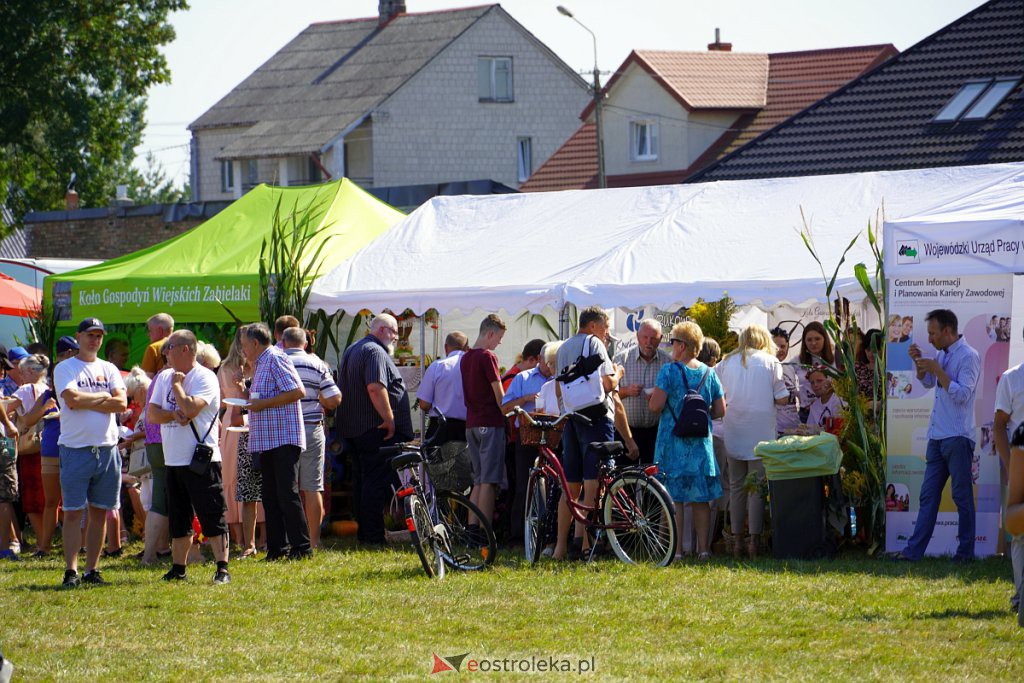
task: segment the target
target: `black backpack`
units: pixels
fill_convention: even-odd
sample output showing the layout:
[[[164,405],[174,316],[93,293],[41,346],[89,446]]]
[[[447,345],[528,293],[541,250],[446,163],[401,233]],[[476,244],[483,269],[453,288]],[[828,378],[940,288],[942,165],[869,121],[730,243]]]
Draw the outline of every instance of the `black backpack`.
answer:
[[[666,401],[666,405],[675,419],[675,424],[672,432],[674,436],[681,438],[706,438],[709,434],[710,417],[708,403],[700,392],[711,370],[706,370],[699,384],[693,390],[689,386],[685,371],[680,363],[675,363],[681,373],[686,393],[684,394],[678,416],[672,412],[671,405]]]

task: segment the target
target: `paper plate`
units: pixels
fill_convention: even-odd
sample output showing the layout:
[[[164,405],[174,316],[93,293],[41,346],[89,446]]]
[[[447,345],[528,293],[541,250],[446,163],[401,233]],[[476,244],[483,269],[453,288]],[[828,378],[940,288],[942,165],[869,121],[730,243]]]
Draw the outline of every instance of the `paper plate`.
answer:
[[[222,401],[227,405],[241,407],[246,407],[250,404],[246,399],[240,398],[226,398]]]
[[[231,432],[240,433],[248,433],[250,429],[246,426],[231,426],[227,427],[227,431]]]

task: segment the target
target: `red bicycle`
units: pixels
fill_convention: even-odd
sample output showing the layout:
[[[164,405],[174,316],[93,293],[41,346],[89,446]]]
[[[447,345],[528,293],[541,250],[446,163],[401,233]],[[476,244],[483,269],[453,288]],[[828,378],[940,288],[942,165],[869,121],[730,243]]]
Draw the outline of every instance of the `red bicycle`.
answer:
[[[647,563],[665,567],[671,563],[675,552],[677,531],[674,518],[672,497],[655,477],[658,471],[657,465],[617,467],[615,458],[625,454],[625,447],[617,442],[596,442],[589,445],[600,455],[596,504],[592,507],[567,497],[570,512],[575,520],[585,526],[593,538],[588,559],[592,559],[596,548],[605,534],[614,553],[621,561],[634,564]],[[517,407],[509,416],[516,415],[520,421],[520,435],[523,443],[538,446],[538,455],[528,480],[524,526],[524,546],[526,558],[532,565],[538,561],[549,528],[548,493],[552,486],[558,485],[564,493],[570,490],[561,463],[549,447],[549,442],[557,447],[561,424],[570,419],[585,425],[591,424],[589,419],[577,413],[566,413],[560,417],[532,415]]]

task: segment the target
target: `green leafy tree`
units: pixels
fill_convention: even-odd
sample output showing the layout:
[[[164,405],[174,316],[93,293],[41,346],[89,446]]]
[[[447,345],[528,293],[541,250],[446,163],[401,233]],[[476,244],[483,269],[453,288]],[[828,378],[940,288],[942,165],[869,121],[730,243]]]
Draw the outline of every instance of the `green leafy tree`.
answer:
[[[153,152],[149,152],[145,157],[146,167],[141,170],[133,166],[129,168],[122,183],[128,185],[128,196],[137,204],[168,204],[191,201],[191,191],[187,182],[181,187],[175,187],[173,179],[168,178],[165,170]]]
[[[174,30],[166,21],[170,12],[187,8],[187,0],[5,0],[0,3],[0,127],[0,204],[7,204],[19,221],[27,209],[40,210],[60,208],[71,173],[77,174],[77,190],[84,206],[104,204],[112,197],[119,178],[126,177],[145,124],[146,93],[151,86],[170,80],[167,62],[158,49],[174,40]]]

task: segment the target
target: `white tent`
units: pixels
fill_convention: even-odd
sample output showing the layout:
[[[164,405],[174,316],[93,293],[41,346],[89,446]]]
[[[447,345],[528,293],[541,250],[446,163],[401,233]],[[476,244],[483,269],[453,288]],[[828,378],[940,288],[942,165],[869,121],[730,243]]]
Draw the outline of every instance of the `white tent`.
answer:
[[[557,310],[567,304],[638,308],[649,304],[667,309],[702,298],[715,301],[726,291],[739,303],[803,302],[824,297],[820,270],[798,236],[802,206],[824,264],[830,273],[854,235],[874,219],[883,199],[888,217],[906,216],[960,200],[1012,181],[1024,172],[1024,164],[992,165],[652,187],[485,196],[435,198],[316,282],[308,304],[312,310],[411,309],[418,313],[434,307],[443,314],[453,310],[540,311],[547,305]],[[839,283],[851,286],[854,263],[870,260],[867,242],[861,239],[848,256]]]

